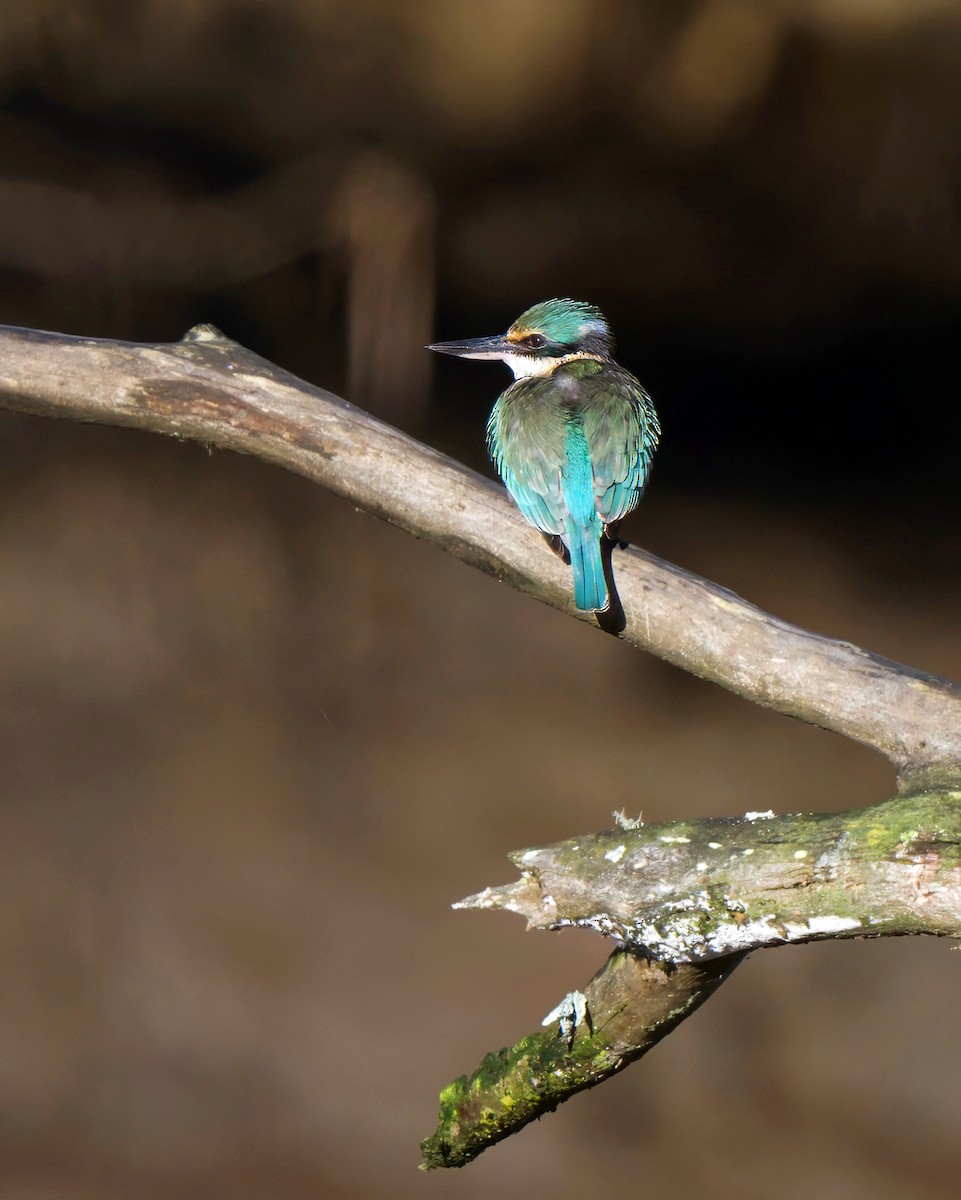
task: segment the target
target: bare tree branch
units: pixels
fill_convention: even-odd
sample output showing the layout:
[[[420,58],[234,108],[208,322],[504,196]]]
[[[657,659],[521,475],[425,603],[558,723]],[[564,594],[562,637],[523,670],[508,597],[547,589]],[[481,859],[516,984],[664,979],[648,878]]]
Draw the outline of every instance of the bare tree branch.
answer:
[[[575,616],[568,572],[517,512],[501,488],[325,391],[299,381],[204,326],[174,345],[146,345],[77,338],[31,330],[0,329],[0,406],[23,412],[134,427],[197,440],[255,456],[301,474],[542,601]],[[899,771],[903,789],[942,785],[956,778],[961,760],[961,688],[844,643],[809,633],[767,614],[724,589],[635,549],[615,555],[615,572],[626,619],[623,639],[755,702],[840,733],[884,753]]]

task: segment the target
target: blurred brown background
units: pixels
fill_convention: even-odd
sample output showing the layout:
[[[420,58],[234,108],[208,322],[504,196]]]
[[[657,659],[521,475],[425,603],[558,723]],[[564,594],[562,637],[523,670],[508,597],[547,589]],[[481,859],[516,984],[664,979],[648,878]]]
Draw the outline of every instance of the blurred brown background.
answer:
[[[825,945],[761,953],[650,1058],[458,1173],[417,1174],[417,1140],[433,1129],[438,1089],[491,1048],[514,1041],[599,965],[609,948],[593,935],[525,936],[517,919],[449,911],[452,899],[513,876],[505,851],[609,826],[615,807],[653,819],[872,803],[893,788],[885,763],[844,741],[755,708],[545,609],[285,474],[252,461],[138,434],[3,416],[0,443],[0,839],[0,1195],[24,1200],[104,1200],[116,1197],[456,1197],[638,1193],[722,1197],[955,1197],[960,1163],[959,957],[934,940]],[[560,293],[600,303],[664,417],[664,448],[631,536],[649,548],[803,624],[942,674],[961,678],[957,501],[961,5],[943,0],[352,0],[6,0],[0,12],[0,322],[148,341],[174,339],[201,320],[483,469],[485,413],[507,377],[501,368],[432,361],[425,340],[500,331],[529,303]]]

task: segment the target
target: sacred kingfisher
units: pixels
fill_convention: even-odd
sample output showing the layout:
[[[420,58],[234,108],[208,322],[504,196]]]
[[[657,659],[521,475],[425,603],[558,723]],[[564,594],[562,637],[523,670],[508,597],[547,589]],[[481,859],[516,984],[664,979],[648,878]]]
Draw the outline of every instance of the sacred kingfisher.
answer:
[[[575,606],[581,611],[604,611],[610,603],[601,550],[601,540],[616,541],[616,524],[637,505],[645,485],[661,430],[652,401],[636,378],[612,360],[613,340],[606,318],[593,305],[568,299],[551,299],[527,309],[503,335],[433,344],[428,349],[465,358],[502,360],[513,370],[514,381],[495,402],[487,427],[488,448],[507,489],[525,517],[542,532],[572,568]]]

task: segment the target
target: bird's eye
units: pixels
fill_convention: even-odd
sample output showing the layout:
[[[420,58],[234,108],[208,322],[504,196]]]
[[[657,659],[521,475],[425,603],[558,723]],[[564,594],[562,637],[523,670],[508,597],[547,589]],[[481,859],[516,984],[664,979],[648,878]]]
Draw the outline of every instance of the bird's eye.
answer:
[[[523,343],[527,348],[534,349],[542,348],[546,343],[547,339],[542,335],[538,333],[534,333],[529,335],[523,339]]]

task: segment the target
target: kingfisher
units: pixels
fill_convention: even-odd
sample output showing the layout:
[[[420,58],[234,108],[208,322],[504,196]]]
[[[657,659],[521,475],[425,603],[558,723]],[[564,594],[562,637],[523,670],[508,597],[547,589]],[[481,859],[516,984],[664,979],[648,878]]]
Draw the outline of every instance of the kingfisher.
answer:
[[[520,510],[572,568],[575,607],[584,612],[604,612],[610,602],[602,555],[602,541],[616,542],[617,524],[637,505],[645,486],[661,431],[652,401],[637,379],[613,360],[613,338],[607,320],[594,305],[570,299],[552,299],[530,307],[501,335],[431,344],[428,349],[462,358],[503,360],[513,372],[514,380],[496,401],[487,424],[487,445],[500,477]]]

